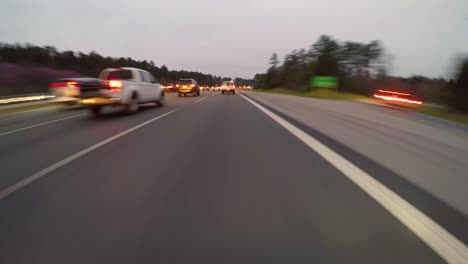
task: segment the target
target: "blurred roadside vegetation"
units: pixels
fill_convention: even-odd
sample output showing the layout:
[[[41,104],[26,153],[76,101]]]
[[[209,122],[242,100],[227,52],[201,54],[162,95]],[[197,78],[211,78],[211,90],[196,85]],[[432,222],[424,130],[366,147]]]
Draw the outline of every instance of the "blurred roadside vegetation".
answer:
[[[425,102],[436,104],[452,108],[458,111],[468,112],[468,59],[463,60],[455,79],[449,80],[442,78],[430,78],[418,75],[407,78],[388,76],[388,71],[391,65],[391,56],[385,52],[383,45],[378,41],[372,41],[368,43],[363,43],[348,41],[341,42],[328,35],[321,35],[318,40],[307,49],[294,50],[285,56],[282,62],[275,52],[270,58],[270,66],[266,72],[254,76],[255,89],[271,90],[282,93],[287,93],[282,90],[311,97],[315,94],[320,94],[315,87],[310,87],[310,78],[316,76],[334,76],[338,78],[338,93],[354,94],[370,97],[378,88],[410,93]],[[331,93],[334,97],[338,95]]]
[[[258,92],[273,93],[277,94],[290,95],[306,97],[322,99],[346,100],[361,100],[369,98],[367,97],[353,93],[342,92],[338,92],[333,90],[327,89],[315,89],[307,91],[301,91],[286,89],[277,88],[273,89],[256,89],[252,91]]]
[[[69,51],[60,51],[52,46],[38,46],[31,44],[14,44],[0,43],[0,96],[33,93],[41,93],[48,92],[48,84],[54,80],[59,78],[72,77],[97,77],[101,70],[105,68],[122,67],[133,67],[143,69],[149,71],[162,83],[173,83],[182,78],[193,78],[201,85],[206,85],[210,86],[219,85],[225,80],[231,80],[231,78],[212,75],[199,72],[180,70],[170,70],[164,65],[158,67],[154,61],[141,60],[137,60],[127,57],[114,58],[114,57],[103,56],[93,51],[87,54],[81,52]],[[249,80],[240,78],[235,78],[236,85],[253,85],[253,80]]]

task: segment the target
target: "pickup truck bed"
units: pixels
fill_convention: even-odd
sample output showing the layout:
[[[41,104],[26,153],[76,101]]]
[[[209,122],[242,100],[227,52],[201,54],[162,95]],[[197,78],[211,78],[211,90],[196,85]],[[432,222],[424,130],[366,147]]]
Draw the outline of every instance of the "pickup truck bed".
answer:
[[[136,112],[139,108],[139,103],[148,103],[152,102],[159,106],[165,105],[165,96],[161,86],[149,72],[139,69],[126,67],[124,68],[112,68],[103,70],[100,75],[99,79],[91,78],[76,80],[76,84],[79,85],[80,92],[79,94],[80,102],[85,106],[89,107],[94,114],[101,114],[101,107],[120,105],[124,106],[127,112]]]

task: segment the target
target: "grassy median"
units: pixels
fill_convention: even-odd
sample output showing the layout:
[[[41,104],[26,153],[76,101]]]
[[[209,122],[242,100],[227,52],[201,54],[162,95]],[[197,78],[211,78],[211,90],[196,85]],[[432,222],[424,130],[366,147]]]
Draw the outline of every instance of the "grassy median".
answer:
[[[419,107],[411,108],[410,110],[420,113],[425,114],[436,117],[465,124],[468,125],[468,115],[457,112],[449,108],[437,107],[426,106],[423,106]]]
[[[321,99],[344,100],[353,100],[368,103],[383,103],[372,98],[368,97],[350,93],[344,93],[326,89],[320,89],[309,91],[304,92],[292,90],[280,89],[273,89],[269,90],[265,89],[255,89],[251,91],[263,93],[270,93],[277,94],[298,96]],[[423,106],[424,105],[419,107],[404,107],[407,111],[412,111],[428,115],[456,122],[468,125],[468,115],[463,113],[457,112],[452,109],[444,107]]]
[[[355,100],[367,98],[367,97],[355,94],[349,93],[338,92],[334,90],[328,89],[316,89],[309,91],[304,91],[304,92],[292,90],[280,89],[273,89],[269,90],[263,89],[257,89],[251,90],[257,92],[270,93],[288,95],[307,97],[314,98],[322,99],[341,100]]]

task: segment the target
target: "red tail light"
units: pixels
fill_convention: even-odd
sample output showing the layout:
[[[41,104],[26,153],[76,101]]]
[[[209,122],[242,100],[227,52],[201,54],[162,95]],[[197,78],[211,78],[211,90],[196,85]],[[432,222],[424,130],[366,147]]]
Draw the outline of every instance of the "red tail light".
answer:
[[[66,87],[71,88],[79,88],[79,87],[76,81],[70,81],[68,82],[59,82],[51,83],[49,86],[49,88],[62,88]]]
[[[53,88],[64,87],[66,86],[66,83],[51,83],[49,86],[49,88]]]
[[[107,83],[107,84],[109,88],[109,90],[114,91],[120,91],[123,85],[122,82],[113,80],[112,80]]]
[[[122,82],[118,81],[109,81],[109,87],[114,88],[121,88],[122,86]]]
[[[193,88],[196,86],[193,84],[190,86]]]
[[[70,88],[77,88],[78,87],[77,82],[73,81],[69,81],[71,82],[67,82],[66,86]]]
[[[176,86],[178,89],[179,85],[179,84],[177,84]]]

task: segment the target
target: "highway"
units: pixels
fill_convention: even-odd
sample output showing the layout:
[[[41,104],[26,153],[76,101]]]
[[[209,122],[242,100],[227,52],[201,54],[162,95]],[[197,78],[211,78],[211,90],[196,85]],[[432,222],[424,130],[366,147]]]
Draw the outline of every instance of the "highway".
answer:
[[[51,108],[23,113],[0,116],[0,263],[300,263],[468,263],[468,219],[468,161],[468,128],[404,111],[352,102],[319,100],[250,92],[233,95],[222,95],[217,92],[205,92],[199,97],[178,97],[169,94],[166,107],[158,108],[147,105],[134,115],[126,115],[113,110],[99,117],[93,117],[85,109],[67,110]]]

